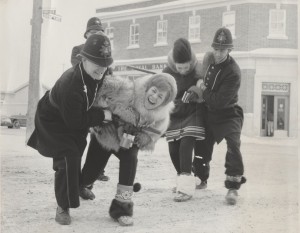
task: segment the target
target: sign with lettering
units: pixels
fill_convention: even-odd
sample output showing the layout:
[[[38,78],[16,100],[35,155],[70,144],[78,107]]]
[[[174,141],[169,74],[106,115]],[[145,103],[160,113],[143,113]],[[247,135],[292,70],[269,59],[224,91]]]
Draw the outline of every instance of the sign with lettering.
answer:
[[[138,69],[147,70],[163,70],[167,65],[167,63],[152,63],[148,64],[131,64],[129,65]],[[126,66],[127,65],[116,65],[114,69],[114,71],[118,72],[119,71],[124,71],[135,70],[131,68]]]
[[[46,14],[56,14],[56,10],[54,9],[43,9],[42,11],[43,15]]]
[[[42,16],[44,17],[43,18],[54,20],[60,22],[62,21],[62,17],[60,15],[50,14],[46,14]]]

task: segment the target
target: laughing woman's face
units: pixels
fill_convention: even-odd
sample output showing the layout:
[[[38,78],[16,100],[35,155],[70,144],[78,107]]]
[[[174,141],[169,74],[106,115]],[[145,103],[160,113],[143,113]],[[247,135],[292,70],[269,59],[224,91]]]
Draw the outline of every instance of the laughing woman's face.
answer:
[[[158,87],[153,86],[151,87],[150,87],[146,93],[145,100],[145,104],[144,102],[145,108],[149,110],[154,109],[161,105],[164,101],[167,95],[167,93],[166,91],[162,91],[157,88]]]

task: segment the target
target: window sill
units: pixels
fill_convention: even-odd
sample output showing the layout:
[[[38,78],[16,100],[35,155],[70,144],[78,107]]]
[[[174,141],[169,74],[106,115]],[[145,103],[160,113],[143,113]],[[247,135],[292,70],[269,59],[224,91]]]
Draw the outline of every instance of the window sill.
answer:
[[[160,47],[167,46],[169,45],[166,43],[157,43],[152,46],[156,47]]]
[[[141,47],[138,45],[130,45],[126,48],[129,49],[137,49]]]
[[[195,40],[190,40],[188,41],[192,44],[198,43],[201,43],[201,39],[195,39],[197,40],[193,39]]]
[[[285,35],[269,35],[268,34],[267,39],[278,39],[285,40],[289,38]]]

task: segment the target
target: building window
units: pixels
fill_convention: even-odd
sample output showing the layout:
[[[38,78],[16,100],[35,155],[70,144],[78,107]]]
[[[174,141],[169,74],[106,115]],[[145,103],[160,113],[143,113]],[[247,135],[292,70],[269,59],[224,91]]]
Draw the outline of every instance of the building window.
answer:
[[[139,48],[139,24],[131,24],[130,26],[130,30],[129,47],[127,48]]]
[[[161,20],[157,21],[157,38],[155,46],[167,45],[167,28],[168,24],[167,20]]]
[[[235,33],[235,11],[228,11],[223,13],[223,27],[225,27],[229,29],[231,32],[233,40],[234,39],[236,38]]]
[[[114,49],[114,28],[110,27],[108,27],[105,29],[105,33],[109,39],[111,44],[111,49]]]
[[[200,36],[200,17],[199,15],[189,16],[189,41],[192,42],[199,42],[201,41]]]
[[[271,11],[270,9],[269,20],[269,33],[268,38],[271,39],[287,39],[286,32],[286,12],[285,10],[277,9],[272,9]]]

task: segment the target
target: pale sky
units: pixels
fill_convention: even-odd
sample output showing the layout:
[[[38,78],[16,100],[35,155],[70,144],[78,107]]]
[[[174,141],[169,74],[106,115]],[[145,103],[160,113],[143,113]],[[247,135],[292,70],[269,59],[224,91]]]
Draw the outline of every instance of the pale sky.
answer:
[[[56,9],[56,14],[62,16],[62,22],[58,22],[53,20],[44,19],[42,26],[40,77],[41,83],[51,87],[60,76],[64,70],[68,69],[71,65],[70,61],[71,51],[74,46],[85,42],[83,35],[85,31],[87,22],[90,17],[96,16],[96,9],[98,8],[134,2],[146,1],[148,0],[43,0],[43,6]],[[0,50],[3,54],[0,57],[0,91],[12,91],[29,80],[30,49],[31,31],[30,19],[32,18],[33,0],[0,0]]]

